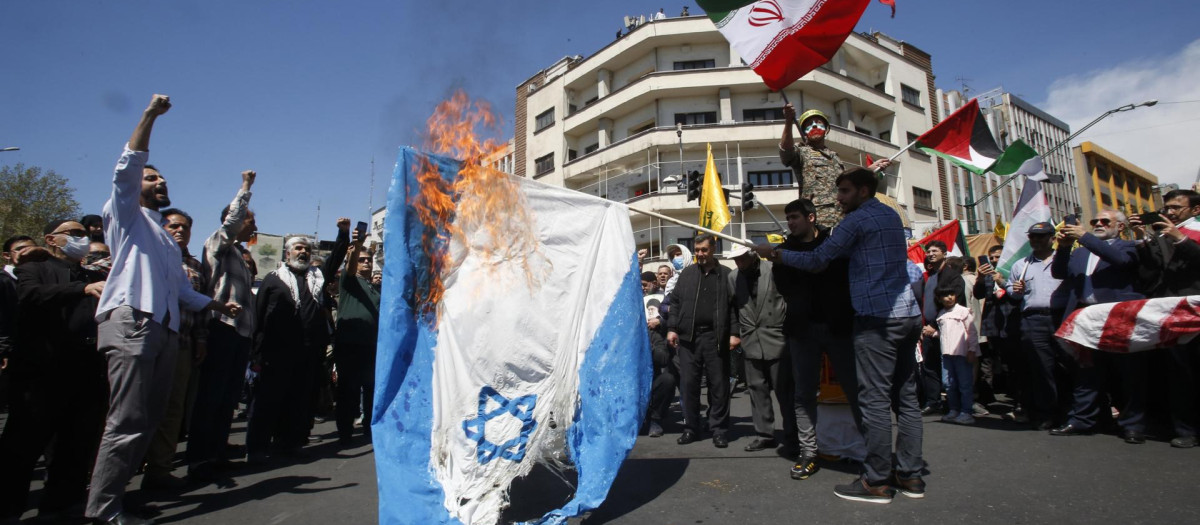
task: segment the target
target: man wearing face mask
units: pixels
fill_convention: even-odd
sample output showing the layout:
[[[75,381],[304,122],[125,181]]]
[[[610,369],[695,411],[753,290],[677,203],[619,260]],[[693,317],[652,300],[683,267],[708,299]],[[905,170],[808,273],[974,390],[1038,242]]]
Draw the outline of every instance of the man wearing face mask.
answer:
[[[86,495],[89,469],[95,456],[105,412],[106,380],[104,358],[97,351],[97,326],[93,315],[105,283],[102,276],[85,270],[80,263],[88,251],[89,240],[82,224],[74,221],[53,221],[44,228],[46,249],[54,256],[44,261],[24,262],[17,267],[19,306],[19,340],[10,362],[13,384],[12,409],[0,443],[0,519],[18,518],[24,512],[34,466],[44,451],[55,459],[48,464],[46,485],[39,506],[39,519],[68,519],[71,507],[77,515]]]
[[[837,202],[837,189],[835,180],[846,168],[836,152],[827,145],[825,140],[830,130],[829,120],[823,112],[815,109],[808,110],[800,116],[799,125],[802,135],[800,144],[796,144],[793,137],[793,128],[797,121],[794,105],[789,103],[784,106],[785,125],[780,145],[780,158],[782,163],[792,169],[794,177],[799,185],[799,198],[811,199],[816,207],[816,214],[831,228],[841,222],[842,214]],[[872,163],[867,169],[878,171],[890,166],[891,162],[885,159]]]

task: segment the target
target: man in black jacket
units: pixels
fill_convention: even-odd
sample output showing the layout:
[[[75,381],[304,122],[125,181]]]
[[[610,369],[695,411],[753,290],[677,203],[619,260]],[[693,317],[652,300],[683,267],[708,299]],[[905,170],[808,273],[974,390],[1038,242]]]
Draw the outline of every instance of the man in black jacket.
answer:
[[[861,413],[858,403],[858,383],[851,333],[854,311],[850,301],[848,261],[844,258],[835,260],[819,273],[808,273],[780,264],[773,266],[774,278],[788,306],[784,329],[792,362],[795,387],[794,407],[800,449],[798,460],[791,470],[792,479],[805,480],[818,471],[816,430],[818,410],[817,405],[823,354],[829,358],[835,376],[849,404],[856,428],[861,428]],[[809,199],[798,199],[785,206],[786,220],[791,233],[779,249],[804,252],[813,251],[829,237],[829,229],[818,226],[815,207]]]
[[[1005,418],[1020,423],[1027,423],[1028,419],[1022,408],[1028,403],[1024,396],[1030,390],[1026,384],[1029,378],[1026,364],[1027,360],[1020,347],[1020,318],[1017,306],[1004,291],[1005,278],[994,269],[1003,251],[1003,246],[997,245],[991,247],[988,252],[989,263],[978,267],[978,277],[972,291],[974,298],[984,301],[981,323],[981,334],[986,337],[992,353],[999,357],[1001,366],[1006,369],[1004,376],[1004,383],[1006,392],[1014,403],[1012,411],[1005,415]]]
[[[66,518],[64,513],[74,506],[82,504],[86,496],[90,471],[100,439],[106,413],[107,383],[104,357],[98,353],[96,343],[97,325],[93,316],[105,284],[102,278],[85,270],[79,262],[86,255],[89,242],[83,225],[74,221],[53,221],[45,229],[45,244],[52,257],[42,261],[24,262],[17,267],[19,306],[19,339],[9,364],[13,379],[12,407],[0,444],[0,519],[19,517],[25,509],[34,467],[44,451],[53,456],[48,468],[46,487],[39,505],[39,517],[52,520]]]
[[[730,349],[740,344],[740,339],[731,335],[731,325],[735,321],[728,278],[731,270],[719,264],[715,259],[716,237],[703,234],[694,241],[696,264],[684,268],[668,297],[669,309],[667,342],[678,351],[679,362],[681,401],[685,417],[685,430],[677,440],[678,444],[688,444],[698,440],[703,429],[699,413],[700,375],[703,370],[708,386],[708,428],[712,430],[714,447],[723,448],[728,447],[729,408],[730,394],[728,356]]]
[[[1138,248],[1143,273],[1148,275],[1142,290],[1150,297],[1175,297],[1200,294],[1200,246],[1195,237],[1190,237],[1179,229],[1200,220],[1200,194],[1190,190],[1175,190],[1163,195],[1163,214],[1167,220],[1154,224],[1143,224],[1140,217],[1130,217],[1136,233],[1146,240]],[[1177,448],[1191,448],[1197,446],[1197,419],[1195,409],[1196,373],[1200,368],[1200,337],[1188,343],[1171,348],[1169,378],[1172,421],[1176,437],[1171,442],[1171,446]]]
[[[349,219],[338,219],[338,235],[332,253],[320,268],[310,267],[312,241],[300,236],[289,238],[285,244],[285,263],[264,278],[255,301],[257,332],[250,362],[261,370],[250,412],[247,435],[248,462],[257,463],[264,461],[272,444],[285,455],[297,455],[306,441],[309,428],[315,376],[320,359],[330,341],[328,325],[319,302],[325,282],[332,279],[345,257],[349,244]]]

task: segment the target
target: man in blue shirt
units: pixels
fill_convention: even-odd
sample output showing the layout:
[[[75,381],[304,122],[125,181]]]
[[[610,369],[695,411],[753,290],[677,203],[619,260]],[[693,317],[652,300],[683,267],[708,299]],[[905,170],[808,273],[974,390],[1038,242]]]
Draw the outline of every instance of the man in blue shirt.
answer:
[[[835,487],[835,495],[845,499],[878,503],[889,503],[896,491],[915,498],[924,497],[925,485],[922,479],[922,421],[916,393],[915,346],[921,327],[920,311],[908,276],[906,243],[900,216],[874,197],[878,183],[876,175],[867,169],[853,168],[836,177],[837,201],[846,216],[823,244],[808,253],[780,250],[767,244],[756,247],[760,255],[773,261],[808,272],[819,272],[837,257],[849,257],[851,303],[855,311],[852,336],[855,353],[864,434],[868,450],[863,475],[852,483]],[[891,412],[894,406],[897,415],[896,470],[892,471],[892,431]]]

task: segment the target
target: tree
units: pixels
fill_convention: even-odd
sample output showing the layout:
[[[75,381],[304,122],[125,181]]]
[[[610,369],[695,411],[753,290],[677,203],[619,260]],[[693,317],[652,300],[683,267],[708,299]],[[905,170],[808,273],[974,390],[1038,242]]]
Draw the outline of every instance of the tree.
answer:
[[[75,190],[70,187],[66,179],[52,170],[43,171],[40,167],[18,164],[0,168],[0,240],[16,235],[28,235],[35,238],[39,238],[46,223],[53,220],[70,218],[78,220],[79,216],[79,204],[74,197]]]

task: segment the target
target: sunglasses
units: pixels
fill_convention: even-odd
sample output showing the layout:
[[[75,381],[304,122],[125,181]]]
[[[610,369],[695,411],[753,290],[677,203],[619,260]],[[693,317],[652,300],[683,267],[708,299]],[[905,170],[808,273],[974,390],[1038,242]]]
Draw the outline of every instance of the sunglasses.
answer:
[[[1098,219],[1093,219],[1088,223],[1094,227],[1098,225],[1109,226],[1113,222],[1107,218],[1096,218]]]

